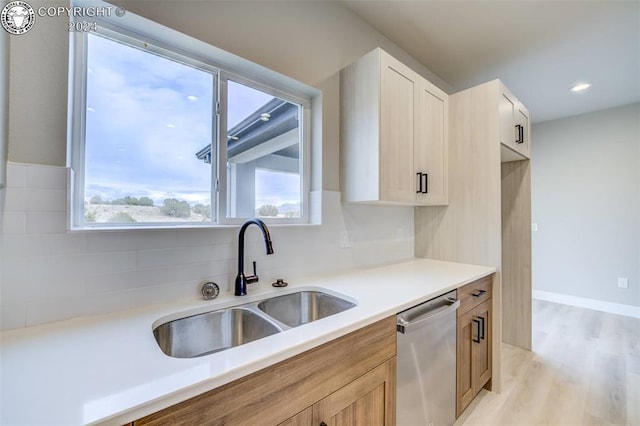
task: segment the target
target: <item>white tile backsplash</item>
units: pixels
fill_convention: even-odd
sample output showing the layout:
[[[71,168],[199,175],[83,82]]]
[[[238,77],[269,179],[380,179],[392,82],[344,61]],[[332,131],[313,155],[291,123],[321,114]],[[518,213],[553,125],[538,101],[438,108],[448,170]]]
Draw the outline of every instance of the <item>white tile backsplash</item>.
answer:
[[[2,229],[3,235],[14,234],[25,234],[27,227],[27,214],[23,212],[7,212],[5,211],[2,218]]]
[[[67,173],[65,168],[41,165],[29,165],[26,167],[27,171],[27,187],[31,189],[39,188],[40,189],[53,189],[66,190],[67,186]]]
[[[94,253],[120,251],[135,249],[169,248],[177,246],[178,236],[178,231],[174,229],[167,230],[142,230],[120,231],[87,231],[88,245],[88,252]]]
[[[184,247],[164,249],[159,249],[139,250],[137,253],[137,266],[140,268],[149,268],[165,266],[197,263],[201,263],[216,259],[213,246],[195,246],[191,247]]]
[[[5,252],[15,256],[21,256],[28,257],[32,256],[61,255],[65,255],[82,254],[87,252],[87,234],[26,234],[24,235],[4,235],[4,240]]]
[[[5,207],[5,211],[22,211],[26,212],[45,211],[49,211],[66,212],[66,191],[59,189],[46,189],[23,187],[25,188],[16,188],[8,185],[6,190]]]
[[[237,267],[237,228],[67,232],[66,192],[66,168],[9,163],[5,205],[2,221],[3,252],[1,262],[0,304],[2,329],[18,328],[86,315],[93,315],[151,304],[197,299],[202,281],[215,281],[223,291],[232,291]],[[322,200],[322,224],[310,226],[270,226],[275,255],[266,256],[261,233],[252,226],[246,233],[245,270],[250,271],[252,261],[256,260],[261,281],[271,282],[280,277],[291,282],[312,275],[334,272],[354,267],[366,267],[413,258],[413,209],[405,207],[381,207],[340,204],[340,193],[324,191],[312,194],[315,200]],[[346,230],[353,234],[353,247],[340,249],[340,233]],[[398,239],[398,227],[403,229],[403,238]]]
[[[29,211],[26,216],[26,232],[30,234],[45,234],[66,233],[67,221],[67,215],[65,211],[55,212],[43,212]]]
[[[14,188],[27,187],[27,172],[29,167],[38,167],[36,166],[29,166],[24,164],[14,163],[8,163],[6,171],[7,171],[7,186],[11,185],[10,186]]]

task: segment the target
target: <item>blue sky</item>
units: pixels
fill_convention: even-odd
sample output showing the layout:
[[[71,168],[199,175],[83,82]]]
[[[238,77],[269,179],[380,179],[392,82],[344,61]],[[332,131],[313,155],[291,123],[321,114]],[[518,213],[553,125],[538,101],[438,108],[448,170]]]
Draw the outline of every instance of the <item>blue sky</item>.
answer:
[[[214,80],[211,74],[96,36],[89,35],[87,104],[86,163],[87,196],[91,196],[94,189],[102,189],[106,198],[116,198],[122,195],[147,196],[156,199],[170,197],[173,193],[190,194],[191,201],[209,202],[210,166],[195,158],[195,153],[212,140],[212,97]]]
[[[173,197],[186,200],[191,203],[210,204],[211,166],[198,159],[194,154],[212,141],[214,76],[207,72],[94,35],[89,35],[86,144],[86,198],[99,194],[105,199],[113,199],[125,196],[148,196],[160,204],[163,199]],[[229,82],[228,127],[232,127],[273,97],[234,82]],[[274,176],[262,182],[260,192],[264,194],[282,194],[282,202],[290,202],[291,176]]]

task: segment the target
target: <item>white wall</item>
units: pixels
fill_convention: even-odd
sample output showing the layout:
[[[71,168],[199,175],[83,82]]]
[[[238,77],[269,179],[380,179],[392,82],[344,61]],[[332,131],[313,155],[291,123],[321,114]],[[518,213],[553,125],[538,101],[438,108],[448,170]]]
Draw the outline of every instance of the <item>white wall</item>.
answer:
[[[197,298],[199,285],[206,280],[214,280],[226,291],[235,277],[237,229],[66,233],[66,112],[68,44],[65,19],[41,18],[29,33],[11,39],[8,185],[2,223],[3,251],[1,259],[0,328],[7,329],[179,299]],[[322,226],[272,228],[275,256],[265,257],[259,232],[250,231],[246,260],[258,259],[259,273],[264,281],[281,277],[291,281],[309,275],[402,260],[413,256],[413,209],[405,207],[346,206],[339,203],[339,69],[379,45],[448,91],[449,87],[350,11],[334,2],[151,2],[123,3],[128,10],[134,7],[139,13],[323,90],[322,147],[314,152],[313,165],[322,159],[322,172],[312,186],[313,196],[323,199]],[[343,250],[339,245],[342,230],[352,231],[354,247]],[[45,6],[65,5],[65,1],[47,1]],[[41,5],[36,0],[29,2],[34,7]]]
[[[533,233],[533,291],[557,293],[616,304],[640,306],[640,103],[626,106],[533,125],[532,132],[533,148],[532,173],[532,210],[533,222],[538,224],[539,230]],[[617,288],[617,277],[628,277],[629,289]]]

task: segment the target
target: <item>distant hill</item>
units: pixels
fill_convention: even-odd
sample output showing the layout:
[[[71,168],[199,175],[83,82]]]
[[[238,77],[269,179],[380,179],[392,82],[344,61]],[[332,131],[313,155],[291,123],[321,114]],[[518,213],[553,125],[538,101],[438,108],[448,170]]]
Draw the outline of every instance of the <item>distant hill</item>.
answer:
[[[297,203],[288,203],[277,206],[279,212],[283,213],[291,211],[296,211],[294,212],[300,211],[300,205]]]

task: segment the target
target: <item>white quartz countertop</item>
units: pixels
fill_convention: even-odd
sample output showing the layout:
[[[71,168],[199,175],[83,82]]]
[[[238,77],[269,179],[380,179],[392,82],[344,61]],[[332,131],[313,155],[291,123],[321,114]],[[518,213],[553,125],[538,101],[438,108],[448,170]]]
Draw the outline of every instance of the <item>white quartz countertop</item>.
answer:
[[[248,296],[238,297],[225,293],[215,300],[158,305],[104,315],[80,318],[34,327],[3,332],[0,336],[0,425],[53,425],[106,424],[121,425],[202,393],[339,337],[494,272],[496,268],[422,259],[387,266],[349,271],[338,274],[305,280],[280,289],[261,284],[248,286]],[[171,358],[160,350],[153,336],[152,327],[168,320],[306,289],[323,290],[357,302],[357,306],[344,312],[224,351],[192,359]]]

